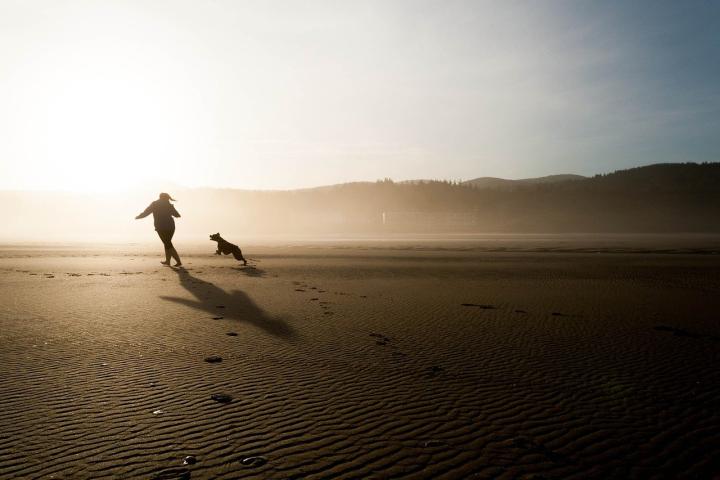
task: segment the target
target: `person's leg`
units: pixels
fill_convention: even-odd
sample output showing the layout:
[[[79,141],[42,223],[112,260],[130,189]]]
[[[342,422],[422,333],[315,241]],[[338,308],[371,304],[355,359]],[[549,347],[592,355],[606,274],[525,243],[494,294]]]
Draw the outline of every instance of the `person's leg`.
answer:
[[[181,266],[182,264],[181,260],[175,248],[173,247],[171,250],[171,254],[173,259],[174,258],[176,262],[175,266]]]
[[[172,253],[173,247],[171,241],[171,236],[170,232],[164,231],[157,231],[160,238],[163,243],[165,252],[165,257],[166,257],[165,261],[160,262],[165,265],[170,265],[170,260]]]
[[[182,264],[181,260],[178,254],[171,241],[174,234],[174,230],[170,232],[169,233],[169,237],[170,253],[175,260],[176,262],[175,266],[181,266]]]

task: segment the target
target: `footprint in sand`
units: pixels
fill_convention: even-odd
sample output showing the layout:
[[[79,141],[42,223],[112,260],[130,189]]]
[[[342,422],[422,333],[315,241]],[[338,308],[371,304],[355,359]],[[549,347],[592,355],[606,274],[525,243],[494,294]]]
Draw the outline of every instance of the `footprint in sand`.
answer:
[[[696,339],[700,339],[705,338],[714,341],[720,341],[720,337],[717,337],[709,335],[705,335],[693,332],[678,328],[662,325],[654,326],[654,330],[667,332],[673,334],[673,336],[691,338]]]
[[[393,339],[382,334],[376,333],[371,333],[368,335],[376,339],[376,345],[381,346],[389,346],[392,348],[398,348],[393,345],[389,344],[391,343]]]
[[[234,337],[239,335],[235,332],[230,332],[226,333],[227,336],[231,336]]]
[[[217,355],[212,355],[205,358],[204,361],[210,363],[218,363],[222,362],[222,357],[221,357]]]
[[[211,395],[211,399],[219,403],[227,404],[232,402],[233,398],[232,396],[227,394],[221,393],[217,394],[213,394]]]
[[[521,448],[533,453],[537,453],[542,455],[549,460],[555,463],[572,463],[569,458],[564,455],[553,451],[549,449],[544,445],[537,443],[530,439],[523,437],[517,437],[512,440],[512,444],[517,448]]]
[[[440,440],[428,440],[423,443],[423,447],[429,448],[445,446],[445,442],[444,442]]]
[[[240,463],[245,466],[252,467],[259,467],[267,463],[267,459],[262,456],[250,456],[252,457],[247,457],[241,460]]]
[[[168,468],[170,469],[165,469],[151,476],[151,480],[188,480],[191,478],[191,474],[189,470],[185,468]]]
[[[428,367],[427,372],[428,377],[434,377],[444,372],[444,370],[441,366],[437,365],[432,365],[434,366]]]

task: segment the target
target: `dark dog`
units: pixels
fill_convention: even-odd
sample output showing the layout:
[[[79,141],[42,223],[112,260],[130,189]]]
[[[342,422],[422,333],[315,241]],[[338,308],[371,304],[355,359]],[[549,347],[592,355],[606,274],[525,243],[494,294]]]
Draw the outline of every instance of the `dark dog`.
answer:
[[[228,255],[232,253],[235,259],[244,262],[243,264],[247,266],[247,260],[243,256],[241,250],[238,246],[231,243],[223,239],[218,232],[218,233],[210,235],[210,240],[218,242],[218,247],[216,251],[216,255],[224,254]]]

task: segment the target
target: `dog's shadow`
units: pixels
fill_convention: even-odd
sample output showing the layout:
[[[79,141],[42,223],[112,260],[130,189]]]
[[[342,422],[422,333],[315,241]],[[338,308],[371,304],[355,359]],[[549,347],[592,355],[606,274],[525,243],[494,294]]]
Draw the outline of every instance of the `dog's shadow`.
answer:
[[[248,266],[230,267],[234,270],[242,273],[246,275],[246,276],[260,278],[265,277],[267,272],[252,265],[246,265]]]
[[[293,328],[282,318],[268,315],[252,300],[243,291],[237,290],[227,292],[212,283],[193,276],[187,269],[172,269],[177,273],[181,286],[194,296],[195,300],[185,298],[168,296],[159,296],[163,299],[209,313],[214,317],[221,316],[225,319],[246,322],[276,336],[288,339],[294,338],[296,334]]]

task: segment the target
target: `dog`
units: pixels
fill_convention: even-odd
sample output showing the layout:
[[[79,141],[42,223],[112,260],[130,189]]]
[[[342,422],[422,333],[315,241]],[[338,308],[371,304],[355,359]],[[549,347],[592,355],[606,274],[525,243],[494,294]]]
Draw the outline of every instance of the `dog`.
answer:
[[[243,265],[247,265],[247,260],[243,256],[241,249],[236,245],[229,242],[223,239],[218,231],[218,233],[210,235],[210,240],[214,241],[218,243],[218,247],[215,253],[219,255],[223,254],[228,255],[232,253],[235,259],[244,262]]]

